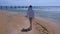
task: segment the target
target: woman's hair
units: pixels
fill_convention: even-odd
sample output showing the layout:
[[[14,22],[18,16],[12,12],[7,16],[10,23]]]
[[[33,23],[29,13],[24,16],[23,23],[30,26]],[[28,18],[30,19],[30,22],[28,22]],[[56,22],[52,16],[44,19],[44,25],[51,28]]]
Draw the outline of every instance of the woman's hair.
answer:
[[[30,5],[29,8],[32,8],[32,5]]]
[[[32,6],[30,5],[28,9],[28,10],[32,10]]]

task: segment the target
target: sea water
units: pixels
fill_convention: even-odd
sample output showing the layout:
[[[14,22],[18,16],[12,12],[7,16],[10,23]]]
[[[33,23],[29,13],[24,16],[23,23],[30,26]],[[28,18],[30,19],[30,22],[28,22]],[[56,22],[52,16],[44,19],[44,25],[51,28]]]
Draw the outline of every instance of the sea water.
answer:
[[[42,18],[52,19],[58,22],[60,22],[60,6],[41,6],[33,8],[35,15],[35,16],[44,17]],[[11,8],[7,7],[6,9],[6,7],[2,7],[2,9],[0,6],[0,10],[7,10],[12,12],[16,12],[20,14],[27,14],[27,12],[28,8],[22,8],[24,7],[18,8]]]

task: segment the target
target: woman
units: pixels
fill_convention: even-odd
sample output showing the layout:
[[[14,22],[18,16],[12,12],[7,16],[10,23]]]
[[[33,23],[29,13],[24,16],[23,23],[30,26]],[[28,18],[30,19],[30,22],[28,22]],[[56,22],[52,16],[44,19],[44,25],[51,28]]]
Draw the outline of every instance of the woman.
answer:
[[[32,29],[32,20],[34,17],[34,13],[32,9],[32,6],[30,5],[27,12],[27,16],[29,19],[30,23],[30,27],[26,29],[22,29],[23,32],[31,31]]]

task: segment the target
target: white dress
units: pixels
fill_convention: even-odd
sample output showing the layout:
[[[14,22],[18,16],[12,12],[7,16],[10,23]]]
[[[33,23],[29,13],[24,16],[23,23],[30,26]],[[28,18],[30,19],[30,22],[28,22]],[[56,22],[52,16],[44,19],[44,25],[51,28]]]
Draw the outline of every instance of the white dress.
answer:
[[[34,18],[34,13],[32,9],[33,8],[28,8],[27,15],[29,18]]]

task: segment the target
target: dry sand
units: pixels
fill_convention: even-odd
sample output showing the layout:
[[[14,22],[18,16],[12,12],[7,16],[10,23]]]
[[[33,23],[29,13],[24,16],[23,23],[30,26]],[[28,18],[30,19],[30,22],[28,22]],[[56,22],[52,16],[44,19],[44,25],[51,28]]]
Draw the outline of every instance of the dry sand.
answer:
[[[22,29],[26,27],[26,28],[30,26],[29,23],[29,21],[27,17],[24,16],[26,15],[21,15],[17,13],[9,12],[0,10],[0,34],[60,34],[60,25],[56,24],[58,23],[48,21],[40,18],[34,18],[33,21],[33,27],[31,31],[27,32],[21,32]]]

